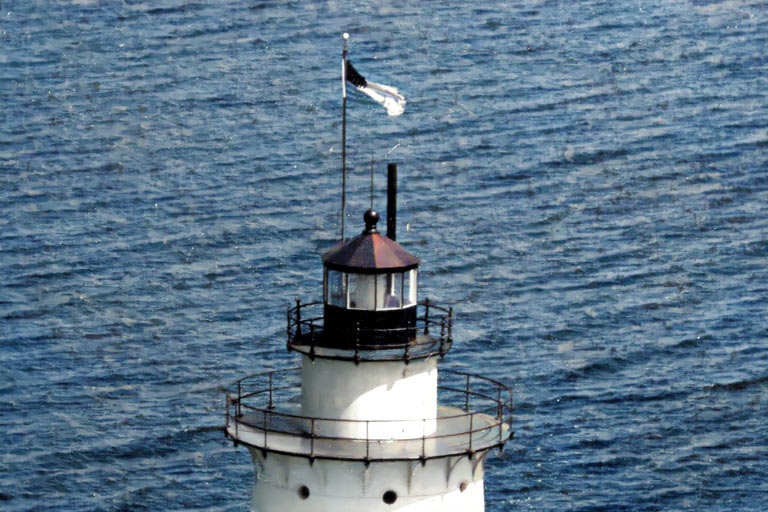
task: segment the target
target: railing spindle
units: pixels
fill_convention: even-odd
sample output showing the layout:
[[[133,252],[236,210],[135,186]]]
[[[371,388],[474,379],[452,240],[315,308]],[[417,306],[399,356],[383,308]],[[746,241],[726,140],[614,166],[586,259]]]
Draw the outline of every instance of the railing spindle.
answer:
[[[471,413],[470,416],[469,437],[469,452],[472,453],[473,429],[473,427],[474,413]]]
[[[267,448],[267,416],[268,412],[267,411],[263,411],[263,422],[264,442],[264,448]]]
[[[315,417],[311,418],[310,435],[311,442],[310,451],[310,457],[314,457],[314,451],[315,431]]]
[[[501,387],[497,387],[497,400],[498,420],[499,439],[498,441],[500,445],[502,443],[503,419],[503,406],[501,398]]]
[[[446,338],[445,333],[446,320],[444,316],[442,319],[441,326],[440,347],[439,352],[441,357],[445,355],[446,351],[445,347],[446,341],[450,341],[450,318],[448,324],[448,338]]]
[[[296,333],[295,337],[298,341],[301,335],[301,308],[300,299],[296,297]]]
[[[274,409],[273,398],[273,373],[275,372],[269,372],[269,400],[268,409]]]
[[[465,411],[469,413],[470,393],[470,376],[468,373],[466,376],[465,398]]]
[[[287,315],[286,329],[287,343],[287,347],[290,351],[291,341],[291,308],[288,308],[286,313]]]
[[[239,417],[242,415],[241,408],[241,381],[237,381],[237,386],[238,398],[236,406],[236,416]]]
[[[369,454],[369,444],[370,440],[369,429],[369,420],[366,420],[366,455],[365,459],[366,463],[368,463],[370,459]]]

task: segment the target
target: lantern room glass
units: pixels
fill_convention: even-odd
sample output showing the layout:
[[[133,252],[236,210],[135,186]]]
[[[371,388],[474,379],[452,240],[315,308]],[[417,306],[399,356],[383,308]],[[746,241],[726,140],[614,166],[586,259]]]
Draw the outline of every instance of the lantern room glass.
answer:
[[[327,304],[347,309],[374,311],[400,309],[415,305],[417,297],[417,270],[413,269],[402,272],[375,274],[357,274],[325,269],[324,276],[324,300]]]
[[[347,306],[347,283],[346,274],[344,273],[332,270],[326,270],[325,275],[325,293],[324,299],[328,304],[346,308]]]
[[[406,272],[403,276],[403,294],[404,306],[411,306],[416,304],[417,298],[417,269],[413,269]]]
[[[372,274],[348,274],[348,309],[371,310],[376,310],[376,276]]]

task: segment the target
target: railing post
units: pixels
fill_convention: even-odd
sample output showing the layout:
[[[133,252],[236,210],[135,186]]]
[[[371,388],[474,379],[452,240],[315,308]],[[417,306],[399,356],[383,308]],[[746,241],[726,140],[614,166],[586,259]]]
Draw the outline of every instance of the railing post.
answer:
[[[453,308],[451,307],[449,308],[448,317],[448,341],[452,343],[452,330],[453,312]]]
[[[470,413],[470,417],[469,436],[469,449],[470,455],[473,451],[472,449],[473,427],[474,413]]]
[[[499,441],[500,445],[502,442],[503,420],[503,407],[501,399],[501,387],[497,387],[497,396],[498,418]]]
[[[263,422],[264,442],[264,449],[268,448],[267,447],[267,411],[263,411]]]
[[[513,400],[513,393],[512,389],[507,388],[507,389],[509,396],[509,401],[506,403],[507,409],[510,414],[510,424],[513,420],[513,411],[514,407]]]
[[[310,435],[311,442],[310,451],[310,457],[314,459],[314,451],[315,431],[315,417],[311,418]]]
[[[297,339],[300,337],[301,333],[301,312],[300,307],[301,309],[300,299],[296,297],[296,333],[295,338]]]
[[[369,442],[370,438],[369,433],[369,420],[366,420],[366,454],[365,461],[366,465],[368,465],[370,461],[369,452]]]
[[[238,398],[236,406],[236,415],[237,417],[241,417],[242,413],[241,412],[241,381],[237,381],[237,386]]]
[[[269,389],[268,394],[269,392],[269,398],[268,409],[272,409],[274,408],[273,399],[273,371],[269,371]]]
[[[428,335],[429,333],[429,299],[427,298],[426,297],[424,302],[425,308],[425,315],[424,320],[425,324],[424,331],[424,335]]]
[[[425,447],[426,433],[426,424],[427,420],[423,418],[422,442],[422,446],[421,461],[423,467],[426,463]]]
[[[291,344],[291,308],[288,308],[286,314],[287,318],[285,319],[287,320],[286,327],[286,333],[287,339],[286,346],[288,350],[290,350]]]
[[[445,354],[445,346],[446,338],[445,334],[446,326],[445,318],[443,318],[441,322],[441,326],[440,347],[439,352],[442,358]]]
[[[466,412],[470,412],[469,408],[470,398],[470,375],[466,375],[465,399],[465,410]]]
[[[230,406],[231,403],[229,394],[227,392],[226,399],[226,404],[225,421],[225,425],[227,429],[229,426],[230,416],[229,412]]]
[[[441,321],[440,340],[442,345],[445,336],[446,328],[445,321],[445,317],[441,317]]]

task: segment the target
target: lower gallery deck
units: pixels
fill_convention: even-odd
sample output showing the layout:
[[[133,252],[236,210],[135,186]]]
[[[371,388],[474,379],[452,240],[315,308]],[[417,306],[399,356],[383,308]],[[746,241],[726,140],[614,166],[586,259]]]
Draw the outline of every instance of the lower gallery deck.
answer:
[[[437,420],[432,420],[437,429],[429,435],[407,439],[382,439],[370,437],[337,437],[313,434],[319,431],[322,422],[340,421],[305,418],[285,414],[275,415],[265,411],[250,412],[235,418],[228,418],[227,434],[237,442],[268,451],[306,457],[345,460],[374,461],[401,460],[422,460],[474,453],[502,446],[510,435],[509,426],[498,418],[482,412],[468,413],[459,407],[449,406],[439,406]],[[366,429],[373,431],[375,422],[359,422],[371,424]],[[424,420],[407,420],[402,423],[411,423]]]

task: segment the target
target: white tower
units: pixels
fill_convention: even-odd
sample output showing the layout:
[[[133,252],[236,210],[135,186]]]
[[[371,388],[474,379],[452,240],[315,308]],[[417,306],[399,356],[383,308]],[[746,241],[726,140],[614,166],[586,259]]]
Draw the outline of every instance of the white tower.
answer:
[[[501,448],[511,435],[507,423],[511,408],[511,390],[497,381],[466,373],[443,370],[438,373],[437,362],[452,345],[452,310],[427,301],[417,302],[417,275],[419,260],[394,241],[394,212],[390,211],[391,238],[377,233],[378,214],[370,209],[364,216],[366,229],[350,242],[338,244],[324,255],[323,302],[298,303],[287,312],[287,348],[301,354],[301,367],[255,375],[238,381],[227,395],[226,433],[236,444],[248,446],[255,468],[252,502],[253,512],[480,512],[484,510],[483,463],[490,449]],[[394,210],[394,198],[390,195],[389,210]]]

